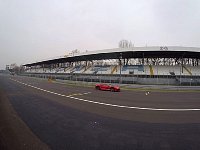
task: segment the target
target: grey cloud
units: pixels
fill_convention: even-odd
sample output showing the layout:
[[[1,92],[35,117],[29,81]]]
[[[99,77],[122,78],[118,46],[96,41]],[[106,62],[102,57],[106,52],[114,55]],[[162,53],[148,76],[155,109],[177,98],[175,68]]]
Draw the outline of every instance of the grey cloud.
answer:
[[[21,64],[48,58],[55,56],[65,55],[67,51],[75,49],[86,50],[91,50],[118,47],[118,40],[125,39],[131,40],[136,46],[153,45],[173,45],[196,46],[200,46],[200,32],[199,30],[200,22],[199,18],[200,14],[200,2],[197,0],[115,0],[61,0],[47,0],[43,1],[39,0],[0,0],[0,16],[1,20],[0,27],[0,68],[4,68],[6,64],[16,63]]]

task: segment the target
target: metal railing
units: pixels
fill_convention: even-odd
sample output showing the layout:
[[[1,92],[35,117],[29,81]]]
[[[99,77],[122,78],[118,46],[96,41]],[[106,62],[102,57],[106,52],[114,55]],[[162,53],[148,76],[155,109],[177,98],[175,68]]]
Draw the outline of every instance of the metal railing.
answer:
[[[67,74],[66,74],[46,73],[24,73],[19,75],[25,76],[42,78],[46,78],[46,79],[50,78],[54,80],[58,79],[59,80],[77,81],[88,82],[92,82],[109,83],[128,84],[146,84],[165,85],[179,85],[196,86],[200,85],[200,76],[193,76],[187,75],[189,76],[183,75],[129,75],[118,75],[98,74],[73,74],[75,73]]]

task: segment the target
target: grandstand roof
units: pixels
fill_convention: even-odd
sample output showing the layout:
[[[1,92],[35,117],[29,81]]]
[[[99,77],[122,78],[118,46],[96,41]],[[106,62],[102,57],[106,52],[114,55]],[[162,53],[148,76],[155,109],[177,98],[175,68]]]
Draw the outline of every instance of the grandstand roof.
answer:
[[[89,51],[87,52],[74,54],[74,56],[70,56],[48,60],[27,64],[23,65],[26,66],[33,66],[45,64],[51,64],[68,62],[85,61],[99,60],[106,59],[110,59],[129,58],[191,58],[200,59],[200,48],[194,47],[188,47],[170,46],[153,46],[149,47],[139,47],[125,48],[121,48],[107,49],[95,51]]]

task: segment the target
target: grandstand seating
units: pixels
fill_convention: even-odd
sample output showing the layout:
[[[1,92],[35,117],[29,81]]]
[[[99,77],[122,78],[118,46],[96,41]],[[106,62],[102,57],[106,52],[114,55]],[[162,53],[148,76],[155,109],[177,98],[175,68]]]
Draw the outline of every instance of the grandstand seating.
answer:
[[[144,66],[142,65],[124,65],[126,66],[122,66],[122,74],[143,74],[144,70]]]
[[[91,68],[91,70],[93,73],[94,74],[110,74],[111,71],[109,70],[111,69],[110,66],[93,66],[95,67]]]
[[[198,66],[186,66],[189,71],[190,71],[192,75],[198,75],[199,77],[200,73],[200,67]]]
[[[75,73],[82,73],[84,69],[85,66],[75,66],[72,72]]]
[[[65,68],[59,68],[57,71],[57,73],[64,73]]]
[[[93,74],[95,72],[93,70],[94,66],[90,66],[84,70],[83,71],[82,73],[89,74]]]
[[[116,64],[115,66],[111,66],[111,74],[115,74],[117,72],[117,68],[118,66]]]
[[[121,74],[125,74],[142,75],[188,75],[186,76],[195,75],[200,75],[200,66],[178,66],[180,65],[172,66],[168,66],[162,65],[158,66],[154,65],[150,66],[151,65],[123,65],[125,66],[121,66]],[[115,75],[116,74],[120,74],[120,66],[118,65],[110,65],[98,66],[100,65],[88,66],[80,65],[78,66],[70,66],[66,68],[52,68],[54,69],[46,68],[38,68],[26,69],[26,71],[24,72],[31,73],[74,73],[93,74],[111,74]]]
[[[81,73],[87,73],[85,72],[91,68],[90,64],[89,66],[84,66],[83,72]]]

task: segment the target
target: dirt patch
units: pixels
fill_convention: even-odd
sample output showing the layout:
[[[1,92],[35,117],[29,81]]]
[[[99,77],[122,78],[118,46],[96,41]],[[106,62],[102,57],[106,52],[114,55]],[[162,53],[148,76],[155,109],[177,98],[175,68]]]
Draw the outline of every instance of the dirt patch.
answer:
[[[0,87],[0,149],[3,150],[22,150],[27,149],[47,150],[50,148],[49,147],[37,138],[37,137],[19,117],[13,108],[6,95],[5,91],[3,91]]]

